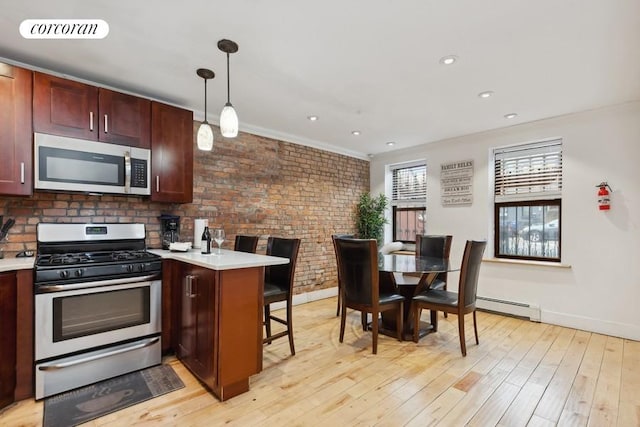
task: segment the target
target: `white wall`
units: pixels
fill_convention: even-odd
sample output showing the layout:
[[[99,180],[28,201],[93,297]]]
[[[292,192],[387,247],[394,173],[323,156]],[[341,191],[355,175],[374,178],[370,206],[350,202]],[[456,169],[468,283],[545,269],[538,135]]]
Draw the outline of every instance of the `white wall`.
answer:
[[[562,264],[571,268],[526,264],[483,262],[477,295],[540,306],[541,321],[623,337],[640,340],[640,101],[601,109],[573,114],[427,144],[409,149],[376,156],[371,162],[371,191],[375,194],[384,191],[385,165],[421,158],[427,158],[427,234],[453,234],[452,262],[459,263],[466,239],[488,239],[485,259],[493,258],[493,207],[489,184],[491,148],[561,136],[563,143],[562,252]],[[474,159],[473,205],[463,207],[443,207],[440,203],[439,168],[443,162]],[[606,180],[613,189],[610,212],[599,211],[596,202],[597,184]],[[457,283],[458,277],[455,273],[449,279]]]

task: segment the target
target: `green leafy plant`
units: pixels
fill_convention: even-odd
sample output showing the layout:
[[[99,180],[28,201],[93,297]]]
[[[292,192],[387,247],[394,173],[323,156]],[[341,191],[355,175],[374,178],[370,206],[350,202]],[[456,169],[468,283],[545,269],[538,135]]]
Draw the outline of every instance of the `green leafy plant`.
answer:
[[[368,192],[361,195],[360,200],[357,206],[356,224],[359,238],[370,239],[376,239],[381,245],[383,236],[383,229],[387,221],[384,215],[384,211],[388,205],[388,199],[384,194],[380,194],[376,197],[372,197]]]

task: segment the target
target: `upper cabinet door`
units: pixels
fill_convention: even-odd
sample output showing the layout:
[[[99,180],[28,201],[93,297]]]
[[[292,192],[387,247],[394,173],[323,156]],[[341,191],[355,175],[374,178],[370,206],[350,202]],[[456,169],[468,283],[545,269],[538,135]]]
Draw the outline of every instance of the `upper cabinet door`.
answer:
[[[33,164],[32,155],[32,115],[31,108],[32,86],[32,71],[0,63],[0,151],[0,194],[11,195],[32,195],[32,168]]]
[[[99,93],[99,141],[119,144],[142,148],[150,148],[151,118],[151,104],[149,100],[100,88]]]
[[[46,133],[92,140],[98,140],[98,88],[81,83],[37,72],[34,72],[33,117],[33,125],[36,132]]]
[[[151,190],[151,200],[159,202],[186,203],[191,203],[193,199],[193,113],[190,111],[152,101],[151,162],[151,173],[152,177]]]

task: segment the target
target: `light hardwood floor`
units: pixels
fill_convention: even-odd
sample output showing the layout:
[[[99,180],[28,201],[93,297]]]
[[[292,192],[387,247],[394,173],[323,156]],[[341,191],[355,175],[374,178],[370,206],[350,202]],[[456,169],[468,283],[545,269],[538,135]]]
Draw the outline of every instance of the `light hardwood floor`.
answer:
[[[640,342],[480,312],[478,318],[480,345],[473,343],[471,316],[467,316],[471,333],[467,343],[468,357],[461,356],[457,334],[456,315],[440,319],[440,331],[423,338],[418,345],[381,336],[377,355],[371,355],[371,335],[361,330],[359,313],[350,311],[344,343],[339,344],[339,318],[335,317],[335,297],[294,307],[294,332],[297,355],[291,358],[286,338],[265,347],[263,372],[251,378],[251,391],[222,403],[209,394],[174,357],[166,358],[186,384],[185,388],[89,422],[88,426],[147,425],[212,426],[226,424],[242,426],[425,426],[430,425],[459,426],[548,426],[557,425],[586,426],[640,426]],[[30,399],[17,403],[0,413],[0,426],[41,426],[43,404]]]

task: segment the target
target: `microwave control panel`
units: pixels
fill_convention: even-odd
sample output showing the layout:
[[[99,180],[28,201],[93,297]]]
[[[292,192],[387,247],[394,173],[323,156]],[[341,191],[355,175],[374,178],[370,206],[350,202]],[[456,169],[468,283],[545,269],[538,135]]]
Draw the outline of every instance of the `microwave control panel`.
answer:
[[[146,160],[131,158],[131,187],[142,188],[147,188],[147,162]]]

